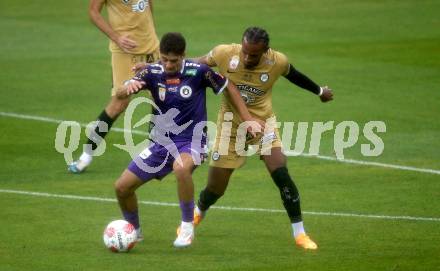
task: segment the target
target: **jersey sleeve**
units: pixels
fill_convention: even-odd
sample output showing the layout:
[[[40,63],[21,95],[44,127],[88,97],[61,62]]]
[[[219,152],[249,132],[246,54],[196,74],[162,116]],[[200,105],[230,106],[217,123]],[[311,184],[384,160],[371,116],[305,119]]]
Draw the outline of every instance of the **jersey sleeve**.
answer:
[[[149,67],[147,67],[137,73],[131,80],[141,81],[145,83],[145,84],[142,89],[149,89],[150,84],[151,80],[151,73],[149,69]]]
[[[220,61],[224,58],[226,54],[225,51],[228,46],[226,45],[219,45],[215,47],[207,54],[207,65],[211,67],[213,67],[218,66]]]
[[[228,79],[221,75],[221,74],[214,71],[209,67],[205,65],[202,65],[201,67],[203,79],[205,86],[212,88],[214,93],[218,95],[219,94],[225,89],[228,83]]]
[[[290,65],[287,56],[279,52],[276,52],[276,63],[278,70],[279,68],[280,73],[282,76],[286,76],[289,72],[290,68]]]

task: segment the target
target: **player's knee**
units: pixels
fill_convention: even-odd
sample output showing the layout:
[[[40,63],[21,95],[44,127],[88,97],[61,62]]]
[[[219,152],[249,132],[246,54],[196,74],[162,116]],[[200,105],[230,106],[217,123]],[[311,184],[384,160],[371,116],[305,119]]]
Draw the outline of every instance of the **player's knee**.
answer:
[[[188,167],[177,165],[179,166],[174,166],[173,170],[176,177],[178,181],[185,181],[191,177],[191,171]]]
[[[289,190],[291,193],[298,194],[298,191],[286,167],[281,167],[274,170],[271,174],[271,176],[273,180],[279,189],[281,193],[281,191],[285,191]]]
[[[291,177],[286,167],[281,167],[274,170],[271,174],[271,176],[273,180],[277,186],[280,192],[283,202],[290,201],[298,201],[299,199],[299,194],[298,190]]]
[[[173,165],[173,171],[178,180],[184,180],[190,178],[194,167],[194,165],[192,162],[192,160],[180,157],[182,159],[180,160],[176,160]]]
[[[288,185],[289,183],[293,183],[287,168],[285,167],[280,167],[271,172],[271,176],[277,187],[282,187]]]
[[[115,192],[118,198],[123,198],[128,196],[134,192],[130,187],[125,184],[124,183],[120,178],[119,180],[115,182],[114,186]]]

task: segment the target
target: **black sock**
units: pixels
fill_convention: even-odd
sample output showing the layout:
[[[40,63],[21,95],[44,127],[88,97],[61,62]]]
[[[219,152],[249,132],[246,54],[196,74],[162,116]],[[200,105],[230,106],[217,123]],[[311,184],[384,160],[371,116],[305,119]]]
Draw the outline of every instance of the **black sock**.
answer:
[[[109,116],[108,115],[104,109],[98,117],[97,121],[101,121],[105,123],[106,123],[108,128],[106,132],[103,132],[99,131],[99,125],[95,126],[94,131],[97,135],[99,135],[103,140],[107,134],[109,132],[112,125],[115,120],[116,119],[113,119]],[[87,144],[91,144],[92,146],[92,150],[94,151],[98,146],[101,141],[102,140],[98,138],[94,138],[94,140],[90,139],[88,139]]]
[[[285,208],[292,223],[294,223],[302,221],[302,217],[300,205],[300,199],[298,190],[290,176],[286,167],[281,167],[272,172],[271,175],[272,178],[279,189],[282,201]]]
[[[221,196],[212,192],[211,192],[205,188],[205,189],[200,192],[199,199],[197,204],[199,208],[201,211],[205,211],[209,209],[209,207],[215,203]]]

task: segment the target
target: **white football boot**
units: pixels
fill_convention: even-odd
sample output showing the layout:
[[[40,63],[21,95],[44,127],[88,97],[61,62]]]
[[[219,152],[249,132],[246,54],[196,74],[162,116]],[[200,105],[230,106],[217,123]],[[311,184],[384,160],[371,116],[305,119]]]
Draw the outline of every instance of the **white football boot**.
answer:
[[[180,227],[178,227],[177,232],[177,237],[173,244],[175,248],[182,248],[187,247],[191,245],[194,238],[194,224],[191,222],[183,222],[182,220]]]

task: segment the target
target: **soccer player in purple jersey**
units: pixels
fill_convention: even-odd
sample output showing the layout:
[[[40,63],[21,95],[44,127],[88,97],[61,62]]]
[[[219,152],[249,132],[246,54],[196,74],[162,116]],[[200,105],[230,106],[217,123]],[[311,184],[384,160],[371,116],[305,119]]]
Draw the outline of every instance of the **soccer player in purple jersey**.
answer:
[[[204,132],[207,118],[206,107],[206,88],[210,86],[217,95],[227,88],[226,94],[239,113],[241,118],[246,121],[253,120],[246,108],[237,88],[225,78],[212,70],[207,65],[195,63],[184,59],[186,43],[184,37],[179,33],[166,33],[160,41],[160,62],[146,67],[117,91],[116,97],[123,99],[144,89],[148,89],[157,107],[154,112],[155,116],[152,121],[155,125],[152,134],[152,144],[133,160],[115,183],[115,190],[120,207],[125,219],[134,225],[137,231],[139,241],[143,239],[139,222],[137,198],[135,192],[138,187],[153,179],[161,179],[173,171],[177,179],[178,196],[180,204],[182,221],[179,228],[177,237],[173,244],[177,247],[185,247],[191,245],[194,235],[194,187],[192,179],[192,172],[203,159],[205,152],[206,136]],[[262,127],[256,122],[252,122],[247,130],[254,135]]]

